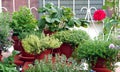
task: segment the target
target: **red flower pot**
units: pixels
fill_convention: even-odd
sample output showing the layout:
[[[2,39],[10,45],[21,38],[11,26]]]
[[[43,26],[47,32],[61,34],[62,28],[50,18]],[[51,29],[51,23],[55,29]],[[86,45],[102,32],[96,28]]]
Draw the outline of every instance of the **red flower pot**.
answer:
[[[106,68],[106,64],[105,66],[106,62],[106,60],[102,58],[98,58],[97,62],[91,66],[95,67],[93,68]]]
[[[106,65],[106,61],[108,61],[102,58],[98,58],[97,62],[95,63],[97,64],[92,64],[93,66],[93,70],[95,70],[97,72],[111,72],[111,70],[107,69]]]
[[[71,45],[67,43],[63,43],[60,47],[60,53],[63,54],[68,58],[72,55],[73,49]]]
[[[21,54],[19,55],[20,59],[20,60],[24,61],[33,62],[35,60],[35,56],[24,56]]]
[[[44,30],[44,34],[47,35],[51,35],[55,33],[56,32],[53,32],[49,30]]]
[[[51,55],[52,49],[48,49],[44,51],[37,55],[37,59],[39,60],[43,59],[49,55],[50,53]]]
[[[56,48],[52,50],[52,54],[54,58],[55,56],[55,54],[61,54],[60,48]]]
[[[19,60],[24,61],[34,61],[35,59],[35,55],[31,54],[28,53],[23,50],[18,56],[19,56]]]
[[[14,63],[18,66],[22,66],[24,63],[24,61],[20,60],[19,54],[18,54],[14,56]]]
[[[24,50],[22,46],[22,44],[18,37],[19,36],[12,36],[12,38],[14,41],[14,50],[21,51],[23,51]]]
[[[112,72],[112,71],[106,68],[94,68],[92,69],[96,72]]]

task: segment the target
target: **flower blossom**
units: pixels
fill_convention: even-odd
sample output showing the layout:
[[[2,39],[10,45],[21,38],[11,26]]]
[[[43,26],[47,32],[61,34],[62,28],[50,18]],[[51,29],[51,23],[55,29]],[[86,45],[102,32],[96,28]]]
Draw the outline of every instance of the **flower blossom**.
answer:
[[[115,45],[114,44],[110,44],[109,47],[110,48],[115,48]]]
[[[93,15],[93,19],[97,21],[99,21],[103,20],[106,16],[106,15],[105,11],[98,9],[100,10],[95,11]]]

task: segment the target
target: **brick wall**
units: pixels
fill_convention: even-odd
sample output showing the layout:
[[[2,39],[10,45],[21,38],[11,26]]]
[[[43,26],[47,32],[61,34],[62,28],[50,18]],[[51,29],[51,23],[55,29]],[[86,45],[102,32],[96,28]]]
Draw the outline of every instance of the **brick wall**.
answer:
[[[2,7],[6,7],[9,12],[12,13],[13,11],[13,0],[2,0]],[[15,0],[15,11],[16,11],[22,6],[27,6],[28,8],[28,0]],[[31,0],[31,6],[29,7],[34,7],[38,8],[39,6],[39,0]],[[34,9],[32,9],[32,13],[34,14],[36,18],[39,18],[38,12]],[[5,11],[4,8],[3,11]]]

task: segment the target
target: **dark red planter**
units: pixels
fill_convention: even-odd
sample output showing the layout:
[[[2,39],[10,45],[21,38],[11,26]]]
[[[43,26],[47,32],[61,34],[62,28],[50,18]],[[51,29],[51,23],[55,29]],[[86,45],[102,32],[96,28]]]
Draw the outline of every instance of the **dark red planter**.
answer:
[[[73,50],[72,46],[71,45],[67,43],[63,43],[60,47],[60,53],[65,55],[67,58],[71,57]]]
[[[34,61],[35,59],[35,55],[27,53],[28,52],[22,51],[20,55],[19,54],[20,60],[25,61]]]
[[[33,62],[35,59],[34,55],[33,57],[29,56],[28,57],[26,56],[22,56],[22,54],[19,55],[20,59],[20,60],[24,61]]]
[[[61,54],[60,48],[54,48],[56,49],[52,49],[52,54],[54,58],[55,56],[55,54]]]
[[[24,50],[22,46],[21,40],[19,40],[18,36],[12,36],[13,41],[14,39],[14,43],[13,47],[14,45],[14,50],[21,51],[23,51]]]
[[[96,63],[96,64],[91,65],[95,68],[106,68],[106,64],[105,66],[106,62],[106,60],[102,58],[98,58],[97,62]]]
[[[106,66],[106,61],[108,61],[102,58],[98,58],[97,62],[95,63],[97,64],[93,64],[93,70],[97,72],[111,72],[111,70],[109,70]]]
[[[112,72],[112,71],[106,68],[94,68],[92,69],[96,72]]]
[[[24,61],[20,60],[19,54],[15,55],[14,59],[14,63],[18,66],[22,66],[24,63]]]
[[[44,30],[44,34],[47,35],[51,35],[55,33],[56,32],[53,32],[49,30]]]
[[[44,51],[37,55],[37,59],[39,60],[43,59],[49,55],[50,53],[51,55],[52,49],[48,49]]]

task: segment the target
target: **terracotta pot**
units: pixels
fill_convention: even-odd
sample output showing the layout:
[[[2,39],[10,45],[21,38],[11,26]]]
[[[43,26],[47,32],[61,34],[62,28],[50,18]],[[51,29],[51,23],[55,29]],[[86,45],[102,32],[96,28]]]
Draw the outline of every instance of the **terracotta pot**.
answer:
[[[56,48],[52,50],[52,54],[54,58],[55,56],[55,54],[61,54],[60,48]]]
[[[48,49],[44,51],[37,55],[37,59],[40,60],[45,58],[46,56],[47,58],[50,53],[51,55],[52,49]]]
[[[20,60],[19,54],[18,54],[14,56],[14,63],[18,66],[22,66],[24,63],[24,61]]]
[[[106,60],[102,58],[98,58],[97,62],[95,63],[97,64],[93,64],[92,62],[92,67],[93,65],[92,69],[97,72],[111,72],[111,70],[107,69],[106,64],[107,60]]]
[[[28,53],[23,50],[21,53],[22,56],[27,57],[34,57],[36,55]]]
[[[53,32],[49,30],[44,30],[44,34],[47,35],[51,35],[55,33],[56,32]]]
[[[96,72],[112,72],[112,71],[106,68],[94,68],[92,69]]]
[[[20,51],[23,51],[24,50],[22,46],[21,40],[19,40],[18,36],[12,36],[12,38],[14,41],[14,46],[13,44],[14,50]]]
[[[92,67],[95,68],[106,68],[106,64],[105,66],[106,62],[106,60],[102,58],[98,58],[97,62],[95,63],[96,64],[92,63]]]
[[[24,56],[21,54],[19,55],[20,59],[20,60],[24,61],[33,62],[35,60],[35,56]]]
[[[68,58],[72,55],[73,49],[71,45],[67,43],[63,43],[60,47],[60,53],[63,54]]]

